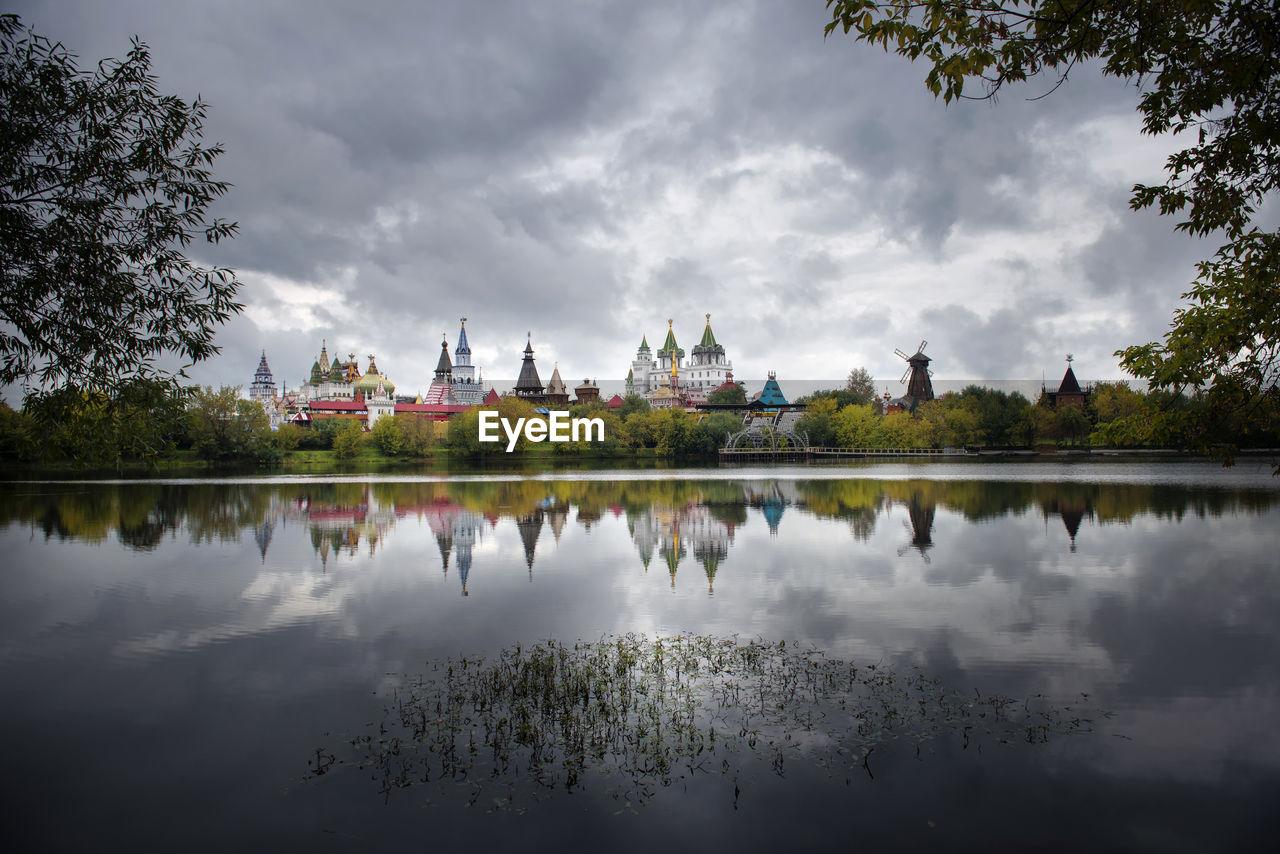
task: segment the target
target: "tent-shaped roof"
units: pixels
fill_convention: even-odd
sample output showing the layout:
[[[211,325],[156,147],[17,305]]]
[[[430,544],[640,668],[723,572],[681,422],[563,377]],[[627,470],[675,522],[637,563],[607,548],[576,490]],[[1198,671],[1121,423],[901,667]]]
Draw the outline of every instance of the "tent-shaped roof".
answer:
[[[706,326],[702,337],[696,349],[704,349],[715,350],[718,346],[711,328],[709,320],[711,314],[706,314]]]
[[[1071,366],[1069,365],[1058,390],[1058,394],[1081,394],[1083,393]]]
[[[534,363],[531,336],[524,351],[524,356],[522,365],[515,388],[516,393],[520,395],[542,395],[543,388]]]
[[[673,320],[669,318],[669,330],[663,345],[658,352],[680,351],[674,335],[673,328]]]
[[[446,382],[451,377],[452,371],[452,366],[447,347],[447,340],[442,340],[442,348],[435,372],[435,378],[436,382]]]
[[[461,318],[461,328],[456,349],[454,354],[471,356],[471,351],[469,347],[465,326],[466,318]]]
[[[497,393],[495,389],[490,389],[483,399],[482,404],[488,406],[497,405],[500,401],[499,395]]]
[[[775,373],[771,371],[767,381],[758,399],[760,403],[769,406],[786,406],[788,403],[781,390],[776,380]]]
[[[623,398],[617,394],[615,394],[607,401],[606,405],[610,408],[619,408],[623,406],[625,402]]]
[[[547,384],[546,389],[546,394],[556,395],[565,394],[567,389],[559,373],[557,363],[553,370],[553,373]]]

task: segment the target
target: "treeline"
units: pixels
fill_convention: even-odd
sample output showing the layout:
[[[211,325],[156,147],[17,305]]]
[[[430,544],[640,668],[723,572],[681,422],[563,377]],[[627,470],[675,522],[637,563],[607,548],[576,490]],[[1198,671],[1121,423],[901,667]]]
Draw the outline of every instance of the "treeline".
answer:
[[[1218,425],[1213,442],[1233,447],[1275,447],[1280,444],[1280,420],[1276,400],[1260,400],[1247,410],[1206,414],[1207,400],[1203,395],[1188,396],[1162,392],[1141,393],[1122,382],[1096,384],[1084,407],[1069,405],[1053,409],[1029,401],[1024,395],[970,385],[958,393],[951,392],[918,406],[914,414],[897,412],[881,415],[876,403],[863,403],[847,391],[821,392],[802,400],[808,408],[796,427],[807,434],[811,446],[901,448],[1030,448],[1046,446],[1128,448],[1204,448],[1203,434],[1191,430],[1210,421]]]
[[[573,510],[580,521],[619,511],[633,521],[658,511],[669,519],[682,508],[701,507],[720,521],[743,524],[750,508],[760,506],[753,483],[728,480],[543,480],[374,482],[328,482],[309,480],[271,484],[227,482],[159,483],[143,480],[88,490],[38,488],[0,492],[0,524],[21,522],[51,538],[103,543],[115,535],[124,547],[149,550],[181,531],[194,543],[236,541],[291,508],[310,507],[311,511],[366,508],[371,504],[410,513],[447,502],[496,519]],[[890,505],[905,506],[927,511],[942,508],[976,522],[1037,510],[1046,516],[1072,510],[1088,514],[1100,523],[1130,523],[1137,517],[1176,518],[1191,514],[1206,518],[1268,512],[1280,499],[1274,491],[1214,489],[1173,484],[1131,484],[845,479],[792,480],[787,495],[770,497],[820,518],[846,520],[858,539],[865,539]]]
[[[305,428],[286,423],[273,432],[260,405],[241,398],[237,387],[177,387],[174,383],[134,380],[110,395],[65,391],[42,396],[18,411],[0,403],[0,459],[29,463],[66,462],[83,467],[180,458],[276,465],[298,450],[331,451],[337,460],[424,459],[442,452],[466,458],[508,459],[507,442],[479,442],[479,410],[473,409],[443,424],[408,415],[380,418],[367,433],[357,420],[322,419]],[[1084,407],[1065,406],[1055,410],[1030,402],[1025,396],[972,385],[919,406],[915,413],[881,413],[877,403],[847,390],[821,392],[800,400],[808,409],[797,425],[811,446],[855,448],[1032,448],[1037,447],[1204,448],[1202,434],[1189,431],[1207,422],[1204,398],[1135,391],[1123,383],[1098,383]],[[712,457],[742,425],[740,416],[723,411],[698,416],[679,409],[656,409],[634,394],[616,411],[599,402],[570,408],[571,418],[598,418],[605,424],[603,441],[531,443],[521,435],[514,452],[569,456]],[[1276,400],[1264,399],[1248,409],[1217,414],[1219,442],[1232,447],[1280,446]],[[496,410],[513,425],[520,419],[546,419],[528,401],[504,397]]]
[[[169,381],[131,380],[109,393],[65,389],[30,399],[20,411],[0,403],[0,457],[10,461],[37,463],[67,463],[88,467],[115,465],[127,462],[154,463],[174,457],[178,452],[187,451],[198,458],[213,461],[251,460],[266,463],[277,462],[307,439],[296,426],[272,432],[262,406],[240,398],[237,387],[181,387]]]

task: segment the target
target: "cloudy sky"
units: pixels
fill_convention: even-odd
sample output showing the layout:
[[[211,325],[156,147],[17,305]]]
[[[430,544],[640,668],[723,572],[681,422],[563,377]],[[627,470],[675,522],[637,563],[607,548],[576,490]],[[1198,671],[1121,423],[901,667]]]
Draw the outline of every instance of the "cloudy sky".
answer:
[[[1083,68],[1051,96],[1033,102],[1051,83],[1035,82],[990,101],[945,106],[923,88],[926,69],[839,35],[823,40],[824,0],[785,2],[396,2],[94,0],[23,0],[10,6],[26,23],[89,61],[124,54],[134,33],[149,45],[161,90],[208,101],[207,139],[226,146],[215,171],[235,185],[215,214],[239,222],[240,236],[199,258],[238,270],[246,311],[219,332],[222,355],[190,371],[202,383],[248,384],[264,348],[278,381],[298,385],[326,339],[330,354],[371,354],[404,392],[427,387],[446,333],[452,350],[462,316],[485,379],[515,378],[528,331],[544,378],[557,361],[565,378],[621,379],[643,334],[656,345],[673,317],[678,341],[688,351],[701,335],[706,312],[739,377],[836,378],[861,365],[880,378],[898,378],[904,365],[893,353],[927,339],[936,379],[1033,379],[1060,376],[1069,351],[1082,378],[1121,377],[1113,350],[1160,338],[1206,247],[1172,231],[1173,220],[1127,209],[1132,183],[1157,181],[1174,141],[1140,136],[1134,88]]]

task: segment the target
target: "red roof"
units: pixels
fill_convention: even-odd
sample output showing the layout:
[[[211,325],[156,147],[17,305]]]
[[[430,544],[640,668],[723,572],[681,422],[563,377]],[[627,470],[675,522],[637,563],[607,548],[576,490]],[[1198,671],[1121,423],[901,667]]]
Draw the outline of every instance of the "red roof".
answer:
[[[357,399],[353,401],[313,401],[309,402],[308,406],[311,411],[318,412],[366,412],[367,408],[362,400]]]
[[[436,405],[444,405],[451,395],[451,387],[445,383],[439,383],[433,382],[430,386],[426,394],[422,396],[423,404]]]
[[[489,391],[482,401],[483,405],[497,405],[500,401],[500,399],[494,388]]]
[[[396,403],[394,413],[419,413],[445,415],[460,413],[466,411],[470,408],[466,405],[434,403]]]
[[[624,405],[624,399],[615,393],[608,401],[606,405],[610,408],[618,408]]]

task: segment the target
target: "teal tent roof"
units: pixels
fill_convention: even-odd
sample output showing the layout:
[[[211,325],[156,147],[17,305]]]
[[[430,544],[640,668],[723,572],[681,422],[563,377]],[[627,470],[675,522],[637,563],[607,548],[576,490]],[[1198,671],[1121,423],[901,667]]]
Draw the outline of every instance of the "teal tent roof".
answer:
[[[769,406],[786,406],[788,403],[781,390],[774,376],[771,374],[762,391],[759,398],[759,403]]]

